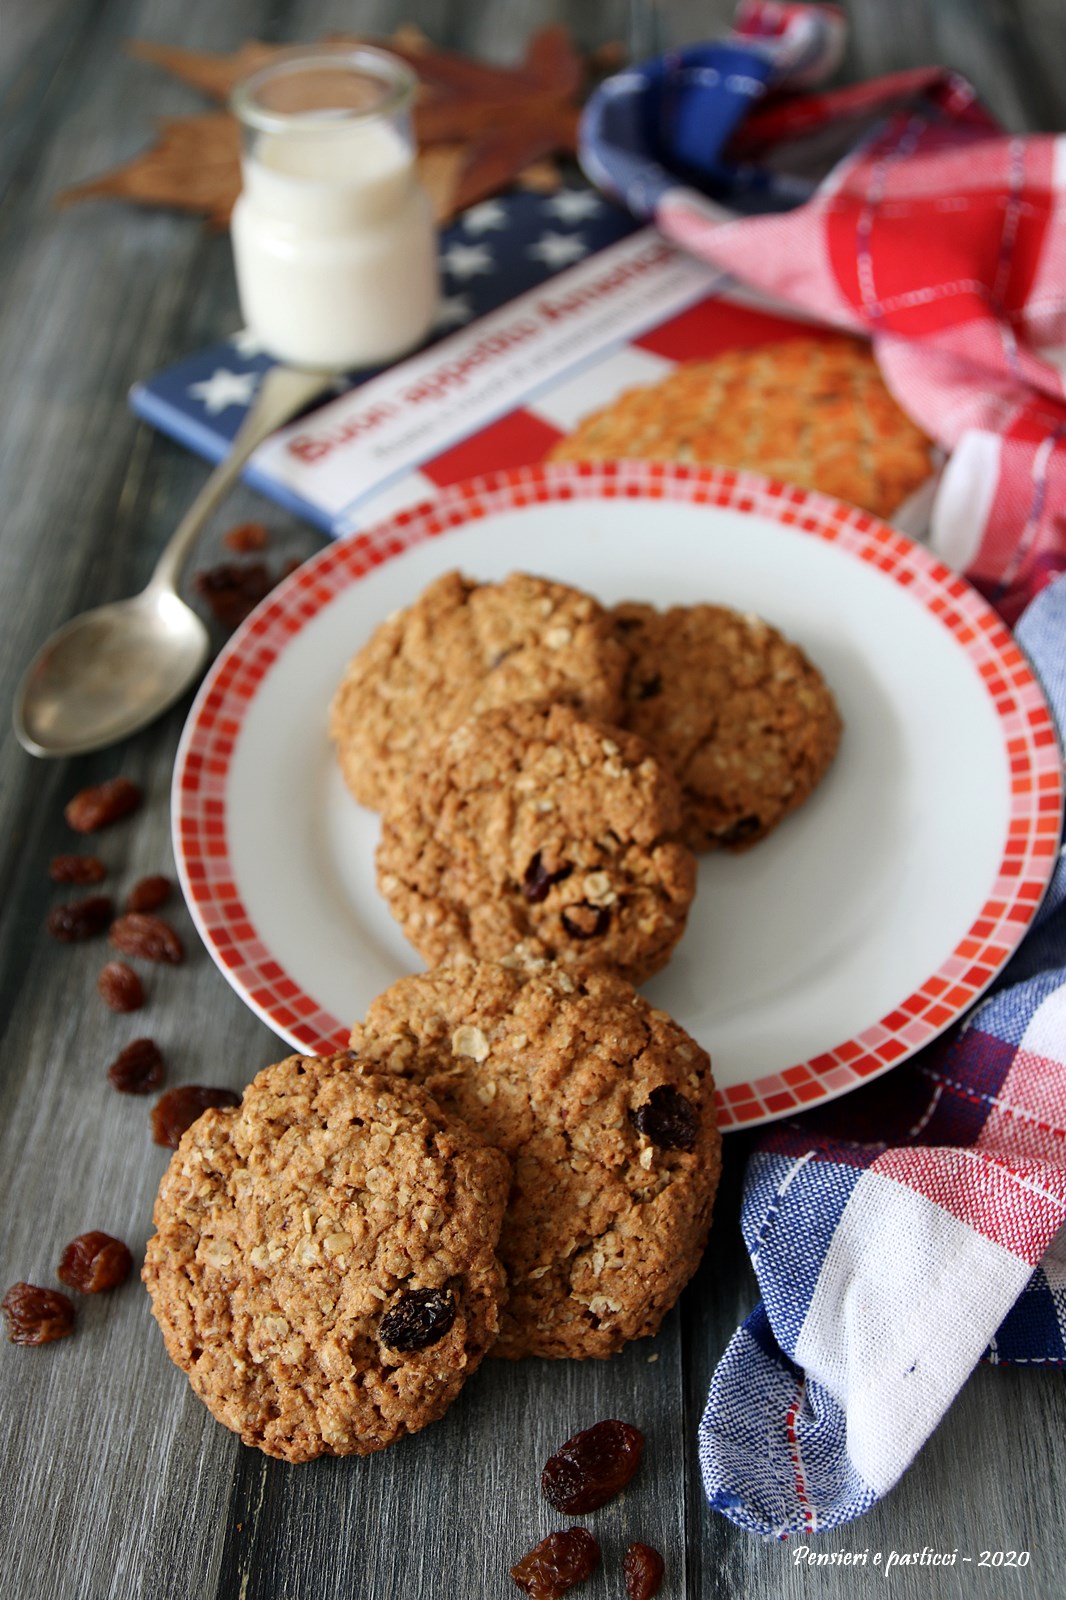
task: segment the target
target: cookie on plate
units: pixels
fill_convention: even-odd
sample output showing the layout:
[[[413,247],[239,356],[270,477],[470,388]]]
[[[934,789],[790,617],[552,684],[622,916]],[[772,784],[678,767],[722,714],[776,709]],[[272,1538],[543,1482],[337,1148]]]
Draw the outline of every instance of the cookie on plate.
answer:
[[[414,604],[384,621],[350,663],[331,703],[330,731],[346,783],[357,800],[379,811],[407,787],[413,766],[436,741],[471,716],[494,707],[532,700],[568,701],[605,720],[617,719],[626,660],[603,607],[592,597],[563,584],[516,572],[499,583],[481,583],[451,571],[432,583]]]
[[[897,404],[885,385],[868,343],[840,334],[819,333],[721,353],[710,360],[683,363],[658,383],[630,391],[586,418],[550,451],[549,460],[640,458],[747,468],[805,488],[819,490],[888,518],[933,473],[932,443]]]
[[[532,940],[540,954],[574,966],[610,966],[636,983],[663,967],[683,933],[696,882],[695,858],[677,838],[682,819],[679,786],[642,738],[587,719],[566,705],[510,705],[462,723],[415,774],[404,796],[385,812],[377,857],[378,885],[411,942],[431,965],[456,954],[495,959]]]
[[[506,1158],[440,1108],[418,1084],[353,1070],[353,1057],[346,1052],[326,1058],[293,1056],[257,1075],[238,1108],[206,1111],[185,1133],[160,1186],[143,1275],[168,1352],[217,1419],[268,1454],[296,1463],[321,1455],[369,1454],[441,1416],[496,1337],[503,1276],[495,1252],[510,1176]]]
[[[651,743],[681,784],[685,811],[683,837],[694,851],[724,846],[739,851],[757,842],[806,800],[826,772],[838,748],[843,724],[827,683],[802,650],[757,616],[714,605],[677,606],[662,612],[639,602],[615,607],[615,624],[632,657],[627,678],[625,724]]]
[[[650,1006],[628,983],[605,971],[574,977],[556,964],[505,963],[459,961],[399,981],[375,1001],[351,1038],[362,1063],[420,1081],[445,1106],[509,1156],[515,1176],[497,1250],[508,1272],[509,1293],[494,1354],[509,1357],[607,1357],[629,1340],[654,1333],[699,1263],[708,1230],[721,1168],[710,1061],[705,1051],[667,1014]]]

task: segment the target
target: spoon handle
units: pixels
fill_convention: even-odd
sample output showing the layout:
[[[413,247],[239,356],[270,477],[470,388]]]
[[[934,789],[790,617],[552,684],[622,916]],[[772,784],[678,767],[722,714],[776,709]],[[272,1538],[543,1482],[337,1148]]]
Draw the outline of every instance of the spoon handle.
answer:
[[[268,436],[299,413],[312,399],[334,385],[338,373],[322,370],[314,371],[278,365],[268,370],[261,381],[254,400],[229,452],[208,479],[181,521],[161,555],[151,578],[150,587],[176,589],[185,560],[208,518],[233,485],[251,454]]]

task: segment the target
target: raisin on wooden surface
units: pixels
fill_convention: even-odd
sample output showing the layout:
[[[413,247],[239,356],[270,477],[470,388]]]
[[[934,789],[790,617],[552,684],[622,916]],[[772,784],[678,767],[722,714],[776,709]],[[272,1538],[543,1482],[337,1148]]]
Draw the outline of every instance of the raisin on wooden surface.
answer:
[[[652,1090],[646,1103],[628,1113],[630,1119],[639,1132],[660,1148],[691,1151],[695,1144],[698,1127],[697,1113],[691,1103],[670,1085],[660,1085]]]
[[[233,1107],[240,1104],[240,1096],[230,1090],[196,1085],[183,1085],[167,1092],[156,1103],[151,1112],[152,1138],[157,1145],[176,1149],[183,1134],[206,1109],[217,1107]]]
[[[178,964],[184,959],[184,949],[179,935],[164,919],[148,913],[128,912],[115,920],[111,927],[109,936],[111,944],[123,954],[159,963]]]
[[[133,1041],[124,1048],[108,1068],[107,1077],[113,1088],[123,1093],[142,1094],[147,1093],[160,1086],[165,1079],[165,1063],[161,1051],[151,1038],[141,1038]]]
[[[245,554],[264,549],[270,540],[268,530],[264,523],[249,521],[230,528],[223,537],[222,543],[229,549],[235,552]]]
[[[154,874],[143,878],[136,883],[130,891],[125,903],[125,910],[129,913],[143,913],[155,911],[168,900],[172,891],[172,883],[170,878],[162,874]]]
[[[9,1289],[0,1303],[7,1325],[8,1338],[12,1343],[25,1346],[37,1346],[68,1336],[74,1332],[74,1306],[68,1297],[61,1292],[19,1281]]]
[[[132,1254],[124,1242],[101,1231],[90,1231],[75,1238],[64,1249],[57,1271],[57,1276],[61,1282],[83,1293],[97,1293],[115,1288],[126,1280],[133,1266]]]
[[[574,1435],[546,1462],[541,1479],[543,1493],[554,1509],[569,1515],[582,1515],[600,1508],[627,1486],[640,1465],[644,1442],[643,1434],[630,1424],[616,1420],[606,1420]]]
[[[50,864],[49,873],[52,882],[80,886],[87,886],[99,883],[106,877],[107,869],[103,861],[96,856],[72,854],[60,854],[53,857]]]
[[[97,936],[105,930],[111,921],[114,909],[112,900],[108,897],[97,895],[55,906],[48,915],[46,926],[51,936],[60,942],[77,942]]]
[[[263,562],[250,561],[246,562],[223,562],[214,567],[196,573],[193,578],[194,591],[205,601],[218,623],[228,629],[235,629],[274,586],[275,581],[267,566]]]
[[[623,1560],[623,1572],[628,1600],[651,1600],[659,1591],[664,1573],[664,1562],[662,1556],[655,1548],[635,1541],[627,1547]]]
[[[533,1600],[558,1600],[577,1584],[588,1578],[598,1567],[601,1557],[599,1543],[586,1529],[572,1527],[549,1535],[524,1555],[510,1570],[514,1583]]]
[[[97,979],[97,988],[101,997],[112,1010],[121,1013],[127,1013],[140,1009],[144,1003],[144,989],[140,978],[127,963],[120,961],[110,961],[101,970]]]
[[[76,832],[87,833],[111,824],[130,814],[140,806],[143,794],[138,786],[123,776],[80,790],[65,807],[64,816],[69,826]]]
[[[403,1353],[413,1352],[427,1347],[437,1342],[447,1334],[455,1320],[457,1309],[454,1297],[446,1290],[428,1288],[409,1291],[382,1317],[379,1327],[379,1338],[388,1348]]]

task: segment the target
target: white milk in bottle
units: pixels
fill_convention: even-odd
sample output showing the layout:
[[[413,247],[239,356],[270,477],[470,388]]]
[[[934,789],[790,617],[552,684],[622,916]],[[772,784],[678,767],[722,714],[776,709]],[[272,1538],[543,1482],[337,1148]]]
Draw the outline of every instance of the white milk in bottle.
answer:
[[[295,365],[344,369],[387,362],[417,345],[430,329],[438,301],[438,276],[434,228],[428,199],[418,181],[410,122],[414,77],[402,63],[381,52],[362,49],[343,52],[300,52],[272,64],[238,86],[232,101],[243,127],[243,188],[232,218],[232,238],[240,304],[246,324],[273,356]]]

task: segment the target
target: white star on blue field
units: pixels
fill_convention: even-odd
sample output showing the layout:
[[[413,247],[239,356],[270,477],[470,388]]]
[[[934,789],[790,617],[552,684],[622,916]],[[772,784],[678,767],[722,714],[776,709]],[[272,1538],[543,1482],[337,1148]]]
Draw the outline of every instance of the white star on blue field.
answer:
[[[440,300],[433,326],[435,330],[443,330],[460,326],[470,321],[475,315],[474,309],[466,295],[445,296]]]
[[[260,374],[254,371],[241,373],[218,367],[209,378],[190,385],[188,392],[201,402],[208,415],[215,415],[233,406],[248,407],[258,385]]]
[[[243,357],[247,358],[266,353],[266,347],[261,338],[250,329],[246,328],[233,335],[231,341],[235,350]]]
[[[481,244],[469,245],[457,241],[450,244],[440,255],[440,262],[445,271],[454,277],[463,280],[475,276],[492,272],[494,264],[493,254],[487,246]]]
[[[508,216],[506,207],[499,200],[488,200],[472,206],[462,214],[460,221],[465,232],[476,234],[504,229],[508,226]]]
[[[527,253],[540,260],[553,271],[569,265],[585,256],[588,252],[588,246],[580,236],[560,234],[548,231],[544,233],[536,242],[528,246]]]
[[[546,200],[544,208],[551,216],[565,223],[583,222],[603,210],[603,200],[591,190],[560,189]]]

